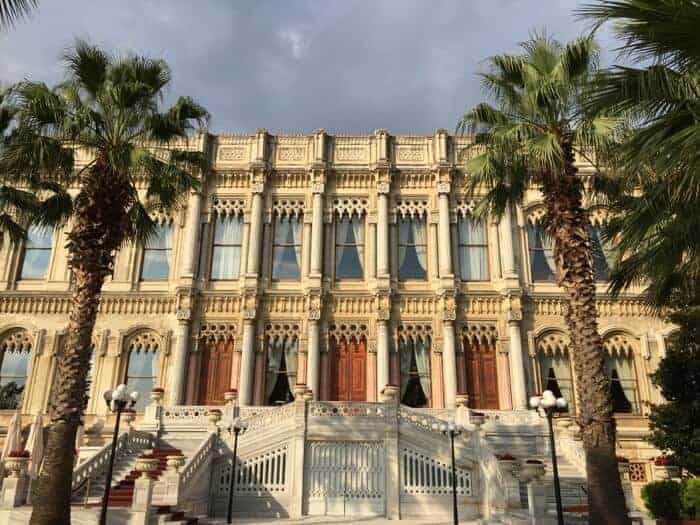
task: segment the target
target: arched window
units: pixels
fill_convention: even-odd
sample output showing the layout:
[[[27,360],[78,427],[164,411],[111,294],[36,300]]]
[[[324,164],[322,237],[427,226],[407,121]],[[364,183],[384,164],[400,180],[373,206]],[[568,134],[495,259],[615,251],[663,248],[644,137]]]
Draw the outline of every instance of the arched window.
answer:
[[[550,390],[558,397],[563,397],[568,401],[570,409],[575,406],[575,397],[571,364],[569,356],[569,338],[561,332],[550,332],[540,337],[537,342],[540,386],[541,391]]]
[[[128,363],[126,377],[126,383],[129,391],[135,391],[139,392],[139,399],[134,408],[138,411],[142,411],[150,402],[150,392],[156,387],[160,353],[159,348],[160,338],[153,332],[144,332],[132,338],[129,348]]]
[[[399,337],[401,403],[413,407],[430,407],[431,391],[430,362],[430,336],[415,336]]]
[[[214,228],[214,241],[212,254],[211,275],[211,280],[230,280],[239,278],[242,239],[242,235],[244,220],[242,214],[234,215],[218,214]]]
[[[52,247],[53,230],[45,227],[33,225],[27,229],[27,237],[24,249],[20,275],[20,279],[45,279],[49,265]]]
[[[639,394],[634,362],[634,351],[636,340],[624,333],[616,333],[606,337],[604,344],[606,351],[606,369],[611,385],[611,395],[613,403],[613,412],[618,413],[631,413],[636,414],[640,413]]]
[[[17,329],[6,333],[0,340],[0,409],[16,409],[21,407],[23,393],[26,385],[32,341],[28,331],[21,329]]]
[[[335,260],[335,275],[336,279],[363,279],[364,248],[364,218],[355,214],[351,215],[344,214],[336,217]]]
[[[274,225],[272,278],[276,280],[299,280],[301,271],[302,227],[303,220],[301,215],[287,214],[280,215],[276,213]]]
[[[533,282],[540,281],[554,281],[556,273],[556,266],[553,253],[553,244],[552,240],[543,229],[540,224],[535,224],[528,222],[527,227],[528,247],[532,280]]]
[[[272,405],[284,404],[294,400],[293,390],[296,383],[297,367],[298,337],[285,334],[267,337],[267,346],[266,397],[267,404]]]

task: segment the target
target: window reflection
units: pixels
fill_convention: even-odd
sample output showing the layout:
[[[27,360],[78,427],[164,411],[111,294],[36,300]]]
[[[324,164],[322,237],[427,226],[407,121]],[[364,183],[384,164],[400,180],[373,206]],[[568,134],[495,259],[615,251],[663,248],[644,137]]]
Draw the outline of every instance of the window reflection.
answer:
[[[286,216],[275,216],[274,231],[273,255],[272,278],[278,280],[298,280],[300,277],[302,217],[284,215]]]
[[[236,216],[220,215],[217,218],[214,228],[214,242],[212,254],[211,275],[211,280],[229,280],[238,278],[240,271],[240,263],[243,225],[243,215]]]
[[[53,231],[49,228],[33,225],[28,228],[20,276],[20,279],[45,279],[47,273],[51,255]]]
[[[528,247],[530,259],[530,266],[533,281],[554,281],[556,273],[556,266],[553,253],[553,244],[551,239],[540,225],[535,225],[528,223],[527,227]]]
[[[427,250],[426,227],[425,217],[413,216],[409,216],[399,218],[399,240],[398,244],[399,254],[399,278],[402,280],[423,280],[427,278]]]
[[[172,224],[158,224],[155,229],[155,232],[147,242],[144,248],[142,269],[141,272],[141,280],[145,281],[160,280],[167,280],[169,275],[169,266],[172,248]]]
[[[126,382],[129,391],[135,391],[139,392],[139,397],[134,409],[141,412],[150,402],[150,393],[156,385],[158,358],[159,353],[157,348],[144,348],[139,347],[130,349]]]
[[[477,281],[488,280],[488,250],[486,232],[486,226],[484,221],[477,221],[468,216],[466,217],[460,216],[458,221],[459,241],[459,249],[460,271],[462,280],[467,281]]]
[[[335,275],[337,279],[363,279],[364,244],[364,220],[356,215],[351,217],[344,215],[336,219]]]

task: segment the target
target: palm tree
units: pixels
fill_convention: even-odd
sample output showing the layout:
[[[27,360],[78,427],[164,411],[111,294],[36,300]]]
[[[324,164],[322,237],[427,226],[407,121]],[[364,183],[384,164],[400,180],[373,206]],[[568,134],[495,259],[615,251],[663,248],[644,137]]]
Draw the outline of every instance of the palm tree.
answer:
[[[67,236],[67,247],[75,284],[65,346],[58,359],[55,385],[52,391],[44,462],[35,486],[31,524],[69,524],[73,449],[76,431],[85,405],[91,339],[104,280],[111,272],[116,251],[128,240],[144,241],[155,232],[155,224],[149,214],[155,211],[169,212],[181,205],[188,190],[200,186],[195,171],[206,169],[206,158],[203,154],[168,148],[169,141],[186,138],[195,124],[201,124],[209,118],[207,112],[190,98],[181,97],[167,110],[161,111],[160,102],[172,76],[164,61],[135,56],[115,57],[81,41],[66,56],[67,80],[55,89],[33,82],[21,82],[15,89],[17,127],[11,134],[0,160],[1,171],[75,188],[77,195],[62,202],[62,215],[70,217],[72,227]],[[79,170],[74,168],[74,152],[80,149],[90,154],[92,160]]]
[[[480,75],[486,92],[493,98],[495,105],[482,103],[469,110],[460,121],[458,130],[472,132],[477,156],[469,161],[466,169],[470,176],[470,192],[482,188],[487,192],[475,210],[479,216],[490,212],[500,217],[513,205],[521,202],[527,189],[534,188],[541,190],[545,207],[544,228],[553,241],[558,283],[566,292],[568,307],[566,318],[571,340],[571,351],[577,388],[578,410],[577,419],[585,448],[590,524],[629,524],[615,453],[615,431],[609,383],[605,369],[605,358],[597,321],[597,311],[588,212],[582,207],[583,185],[574,162],[577,156],[595,164],[597,152],[610,148],[616,121],[602,116],[592,117],[582,108],[582,101],[590,78],[597,65],[597,48],[592,38],[580,38],[564,45],[541,35],[534,35],[521,45],[522,53],[498,55],[488,59],[489,71]]]
[[[616,213],[608,228],[608,235],[618,239],[616,254],[617,264],[611,276],[612,290],[616,294],[634,283],[647,283],[651,301],[660,306],[690,301],[700,304],[700,218],[697,211],[700,206],[700,34],[700,4],[694,0],[600,0],[578,9],[579,16],[590,18],[598,24],[611,23],[612,29],[624,43],[618,50],[621,56],[646,67],[616,66],[601,72],[596,81],[588,104],[593,111],[603,110],[625,115],[628,132],[624,141],[611,160],[616,166],[618,174],[616,184],[623,190],[610,202]]]
[[[38,0],[0,0],[0,29],[12,27],[16,21],[28,15],[38,4]]]

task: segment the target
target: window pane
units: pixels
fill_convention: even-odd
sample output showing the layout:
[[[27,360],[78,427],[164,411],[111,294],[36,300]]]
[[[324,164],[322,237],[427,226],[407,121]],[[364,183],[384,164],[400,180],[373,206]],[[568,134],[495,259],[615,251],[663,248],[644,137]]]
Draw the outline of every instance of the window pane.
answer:
[[[427,250],[425,220],[421,217],[407,217],[399,219],[399,278],[403,280],[409,280],[413,279],[420,280],[426,279],[427,275]]]
[[[215,231],[214,244],[225,244],[229,245],[234,244],[241,244],[242,235],[243,217],[241,216],[234,217],[228,216],[218,216],[215,226]]]
[[[570,407],[574,405],[574,399],[573,386],[570,363],[568,356],[559,354],[553,355],[546,355],[540,354],[541,385],[543,390],[551,390],[556,397],[564,397],[568,402]]]
[[[241,250],[240,246],[214,246],[212,257],[211,279],[216,280],[228,280],[238,278],[240,269],[240,254]]]
[[[458,223],[460,238],[460,244],[486,244],[486,236],[485,225],[483,221],[476,221],[469,217],[460,217]]]
[[[471,281],[488,280],[488,252],[486,247],[478,246],[462,246],[460,249],[460,264],[462,280]]]
[[[301,217],[276,217],[274,228],[274,236],[273,259],[272,278],[280,280],[297,280],[300,278],[301,248]]]
[[[154,233],[148,241],[145,248],[164,249],[170,249],[172,240],[172,228],[170,224],[158,224],[155,229]]]
[[[51,251],[46,249],[32,249],[26,248],[20,276],[21,279],[44,279],[47,273],[50,259]]]
[[[361,279],[363,276],[363,254],[364,220],[355,216],[351,218],[344,216],[337,219],[336,224],[336,232],[335,273],[336,279]]]
[[[609,277],[609,268],[605,252],[605,248],[602,241],[602,232],[600,227],[596,226],[591,226],[589,231],[593,250],[594,276],[597,281],[607,281]]]
[[[169,260],[170,250],[152,250],[146,249],[144,253],[142,272],[142,280],[167,280],[169,273]]]
[[[4,351],[2,358],[2,367],[0,370],[0,383],[5,384],[13,381],[19,385],[25,385],[29,361],[29,352],[21,351]]]
[[[158,362],[158,351],[152,351],[132,350],[129,355],[129,361],[127,375],[127,385],[129,389],[138,391],[140,395],[135,407],[138,411],[143,410],[150,402],[150,392],[155,386]]]
[[[533,281],[554,281],[556,268],[551,247],[551,240],[544,235],[540,227],[528,224],[527,229],[530,258],[531,271]]]
[[[608,355],[606,359],[606,367],[611,383],[611,394],[613,402],[613,411],[620,413],[639,413],[637,393],[637,385],[633,359],[632,357],[624,355]]]
[[[128,392],[135,391],[139,392],[139,397],[134,407],[135,411],[143,411],[147,405],[151,402],[150,397],[150,393],[155,386],[155,382],[153,378],[129,378],[127,382]]]
[[[35,226],[30,226],[27,231],[27,239],[26,244],[27,248],[39,248],[52,249],[52,241],[53,233],[50,228]]]

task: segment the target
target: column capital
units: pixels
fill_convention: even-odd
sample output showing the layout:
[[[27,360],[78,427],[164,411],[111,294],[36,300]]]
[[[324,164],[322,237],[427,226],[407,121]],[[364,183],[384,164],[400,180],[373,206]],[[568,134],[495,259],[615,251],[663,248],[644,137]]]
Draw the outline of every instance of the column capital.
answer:
[[[507,321],[509,325],[516,324],[520,323],[522,321],[523,317],[522,310],[516,309],[518,310],[508,310],[507,315]]]
[[[312,192],[314,196],[314,198],[319,197],[321,197],[325,191],[325,183],[321,182],[314,182],[312,186]]]
[[[389,194],[390,190],[390,182],[378,182],[377,185],[377,191],[378,195],[381,195],[386,196]]]
[[[179,308],[176,312],[176,319],[180,325],[188,325],[192,317],[192,309],[188,307],[184,308]]]
[[[320,289],[306,290],[307,298],[306,303],[308,320],[311,322],[315,322],[319,321],[321,317],[322,307],[322,298],[323,294]]]
[[[263,193],[264,191],[264,183],[262,182],[252,182],[250,186],[250,190],[253,195],[259,195]]]
[[[449,196],[449,194],[451,191],[451,183],[449,182],[438,182],[437,185],[437,191],[440,196],[441,197],[445,196],[445,197]]]

